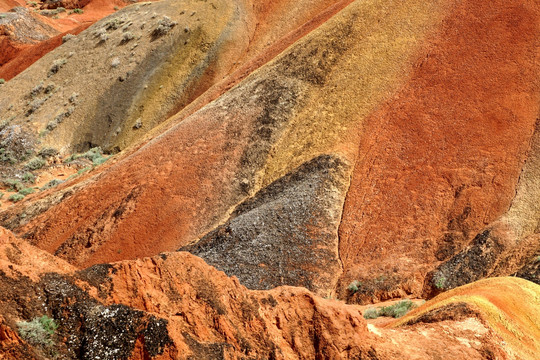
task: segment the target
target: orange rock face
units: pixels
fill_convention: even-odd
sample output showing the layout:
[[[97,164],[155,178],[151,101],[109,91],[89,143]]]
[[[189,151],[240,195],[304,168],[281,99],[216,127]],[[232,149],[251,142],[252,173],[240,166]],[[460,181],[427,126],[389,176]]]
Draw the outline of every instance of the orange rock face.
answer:
[[[534,0],[409,0],[274,1],[250,0],[172,0],[135,4],[91,25],[121,3],[96,0],[89,2],[63,1],[67,7],[84,6],[84,13],[61,17],[47,40],[19,49],[13,39],[31,37],[13,21],[4,27],[5,63],[0,72],[8,81],[0,89],[0,133],[0,173],[7,178],[0,185],[8,192],[0,220],[0,265],[0,358],[48,358],[57,353],[66,358],[100,359],[534,359],[539,350],[540,188],[540,51],[540,5]],[[405,297],[429,300],[399,320],[373,321],[361,305]],[[54,318],[60,326],[40,342],[24,336],[23,325],[44,315]],[[68,165],[73,175],[49,189],[37,189],[31,178],[47,179]],[[16,21],[42,29],[55,21],[26,15]],[[80,34],[57,49],[67,28]]]
[[[17,336],[6,322],[1,323],[0,354],[23,354],[28,358],[36,358],[53,350],[77,358],[188,359],[195,357],[203,359],[254,357],[282,359],[331,358],[355,359],[362,358],[390,359],[411,357],[427,359],[443,356],[447,359],[485,359],[488,355],[502,358],[506,344],[501,349],[502,338],[487,320],[491,313],[481,307],[472,312],[461,312],[429,319],[445,301],[437,299],[427,303],[403,320],[412,324],[392,329],[377,328],[367,324],[358,306],[320,298],[302,288],[282,287],[267,291],[251,291],[191,254],[177,251],[150,258],[97,265],[78,271],[67,269],[44,273],[33,280],[14,271],[8,276],[2,272],[0,282],[3,289],[9,284],[26,292],[2,293],[0,301],[9,324],[47,313],[59,323],[54,336],[54,348],[35,345],[31,348]],[[520,291],[538,291],[538,286],[526,281],[505,280],[504,284]],[[49,266],[55,261],[53,257],[27,245],[24,250],[27,255],[47,259],[42,265]],[[466,292],[470,296],[481,295],[490,288],[480,284],[472,289],[464,289],[453,296]],[[506,312],[505,306],[514,300],[511,292],[497,307]],[[518,311],[507,324],[524,324]],[[0,254],[7,255],[11,245],[0,247]],[[20,303],[23,297],[29,295],[29,302]],[[1,263],[3,272],[10,267]],[[3,238],[10,235],[4,232]]]
[[[380,276],[386,277],[390,288],[401,282],[410,283],[403,291],[417,294],[421,288],[420,277],[433,263],[450,258],[482,228],[504,213],[512,201],[520,172],[525,160],[539,109],[537,85],[538,64],[535,39],[539,33],[539,8],[528,2],[477,2],[456,5],[445,19],[441,27],[429,38],[417,57],[407,84],[368,119],[365,132],[373,135],[363,140],[345,206],[343,221],[340,228],[340,252],[348,273],[345,277],[348,281],[357,277],[369,282]]]
[[[301,254],[320,250],[319,244],[332,244],[333,269],[325,286],[314,286],[309,289],[349,297],[347,286],[354,279],[362,282],[363,288],[350,299],[355,302],[422,294],[425,275],[441,262],[458,253],[486,225],[498,218],[512,202],[519,174],[526,158],[539,109],[535,75],[538,71],[535,49],[539,9],[531,3],[465,4],[450,1],[439,4],[393,5],[393,18],[387,17],[389,4],[375,3],[334,3],[324,14],[338,14],[310,33],[216,100],[197,110],[198,102],[154,130],[163,134],[110,165],[60,202],[37,197],[42,205],[21,218],[22,205],[3,215],[3,223],[38,246],[79,266],[138,257],[174,250],[188,244],[196,254],[220,254],[216,247],[223,245],[230,254],[240,254],[238,238],[254,247],[273,243],[277,232],[267,235],[264,218],[276,223],[279,214],[273,206],[263,217],[258,209],[242,216],[247,225],[231,232],[235,209],[251,198],[259,196],[321,154],[340,157],[352,165],[343,173],[339,195],[333,197],[333,186],[325,185],[309,209],[299,210],[301,202],[289,197],[283,207],[296,214],[290,223],[295,225],[280,229],[283,239],[296,238],[295,231],[310,242],[299,247]],[[257,258],[232,256],[229,263],[255,267],[262,275],[249,287],[268,288],[262,278],[272,279],[268,285],[307,285],[304,277],[276,275],[270,271],[295,271],[289,267],[269,259],[263,250]],[[224,83],[198,82],[211,90],[200,98],[209,100],[243,77],[235,72]],[[266,35],[276,40],[285,32],[281,28],[256,35],[246,49],[257,48]],[[320,8],[320,4],[299,12],[290,28],[297,27]],[[255,5],[247,17],[253,24],[270,9]],[[324,278],[328,275],[307,259],[304,268]],[[316,216],[306,222],[306,213],[321,214],[322,208],[331,209],[332,217]],[[295,263],[297,252],[291,251],[284,263]],[[236,271],[222,263],[221,269],[241,277]],[[372,28],[372,36],[365,39],[365,26]],[[201,239],[214,238],[203,249]],[[396,22],[410,17],[416,21]]]

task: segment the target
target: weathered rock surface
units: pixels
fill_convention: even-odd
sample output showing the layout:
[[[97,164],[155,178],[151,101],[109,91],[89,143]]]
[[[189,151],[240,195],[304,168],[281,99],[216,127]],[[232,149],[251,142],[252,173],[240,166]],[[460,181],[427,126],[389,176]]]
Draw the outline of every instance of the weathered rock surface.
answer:
[[[0,351],[12,357],[51,357],[54,350],[66,358],[338,359],[534,359],[539,350],[538,299],[540,196],[539,72],[540,4],[531,0],[435,0],[249,1],[166,0],[129,6],[92,25],[0,87],[0,127],[1,174],[20,178],[33,157],[50,150],[57,157],[99,146],[118,155],[51,189],[34,193],[0,213],[0,224],[14,231],[0,233]],[[408,316],[384,329],[365,321],[357,304],[405,297],[434,298]],[[28,342],[17,334],[17,324],[45,314],[59,321],[53,347]],[[514,274],[516,278],[481,279]],[[319,295],[338,297],[341,301],[322,299]]]
[[[439,290],[452,288],[466,284],[488,276],[500,276],[509,275],[517,272],[532,281],[539,282],[535,269],[540,249],[540,204],[538,200],[540,196],[540,120],[537,120],[535,130],[531,139],[526,161],[519,176],[513,200],[507,212],[491,224],[474,238],[470,245],[454,256],[441,264],[428,276],[426,292],[435,288]],[[517,271],[527,263],[529,263],[521,273]]]
[[[323,296],[332,293],[341,271],[341,264],[339,258],[337,233],[350,173],[350,165],[338,157],[327,155],[322,155],[304,164],[297,169],[264,188],[236,208],[227,222],[203,237],[194,244],[182,247],[180,251],[188,251],[202,258],[209,264],[231,276],[235,276],[246,286],[251,289],[270,289],[281,285],[292,284],[305,287]]]
[[[251,291],[189,253],[175,252],[153,257],[93,266],[84,270],[66,268],[52,272],[45,270],[30,277],[20,272],[35,269],[31,263],[19,264],[16,270],[6,263],[1,263],[0,284],[1,289],[13,288],[17,291],[2,291],[0,297],[4,319],[1,323],[0,354],[8,359],[18,355],[30,359],[55,354],[65,359],[94,359],[98,357],[110,359],[225,359],[236,358],[313,359],[317,358],[368,359],[384,359],[407,358],[430,359],[442,356],[447,359],[484,359],[488,358],[533,359],[534,341],[524,349],[516,349],[515,335],[501,333],[501,325],[509,327],[527,339],[538,331],[536,320],[512,305],[516,299],[527,300],[527,310],[538,305],[538,285],[519,279],[497,279],[456,290],[444,298],[437,298],[427,303],[401,322],[415,324],[386,330],[367,325],[358,307],[333,300],[325,300],[302,288],[282,287],[266,291]],[[59,324],[51,346],[30,346],[16,334],[16,322],[29,319],[47,314]],[[459,301],[482,305],[458,319],[439,317],[426,326],[425,318],[442,306],[450,306]],[[40,250],[25,244],[24,254],[43,259],[43,265],[50,268],[57,260]],[[0,245],[0,256],[6,256],[17,239],[4,231],[2,238],[10,237]],[[512,289],[500,297],[489,295],[496,285]],[[486,295],[494,303],[487,306],[477,299]],[[469,295],[469,300],[463,300],[463,294]]]
[[[487,327],[491,329],[502,339],[501,348],[506,355],[492,355],[520,359],[534,358],[540,350],[540,345],[538,341],[540,334],[540,325],[538,309],[540,307],[539,286],[531,282],[522,279],[511,277],[500,277],[481,280],[452,290],[441,294],[391,325],[393,327],[421,322],[429,323],[469,317],[473,314]],[[484,355],[489,358],[488,351]]]
[[[1,0],[0,5],[0,26],[4,31],[0,30],[0,50],[0,78],[10,80],[46,54],[62,44],[62,38],[69,34],[76,35],[100,19],[123,7],[138,1],[110,0],[76,0],[54,1],[43,0],[33,1],[11,0]],[[59,34],[51,38],[51,32]],[[17,17],[13,17],[13,12],[18,13]],[[76,12],[68,9],[78,9]]]
[[[44,22],[26,8],[18,6],[14,8],[10,11],[2,14],[0,18],[0,67],[19,55],[18,54],[23,50],[31,45],[46,40],[59,33],[56,29]]]
[[[422,292],[424,274],[441,261],[448,260],[461,251],[476,235],[506,212],[512,203],[521,171],[526,161],[539,110],[538,67],[536,39],[540,33],[538,4],[528,1],[458,2],[445,12],[443,21],[438,29],[430,34],[416,55],[406,85],[367,118],[358,158],[345,205],[340,231],[340,253],[345,271],[341,288],[345,297],[346,284],[355,279],[367,284],[365,294],[361,290],[356,296],[358,301],[369,301],[372,297],[370,288],[385,289],[374,297],[386,296],[395,297]],[[525,190],[523,195],[533,202],[536,195]],[[523,214],[523,221],[530,222],[529,215]],[[470,280],[481,278],[483,273]]]
[[[2,222],[38,246],[82,266],[170,251],[196,242],[207,234],[221,234],[229,224],[255,222],[256,210],[231,218],[234,209],[269,186],[321,154],[335,154],[354,166],[339,226],[339,254],[343,273],[333,292],[351,301],[364,302],[422,294],[426,275],[442,262],[459,253],[485,227],[499,218],[512,204],[522,167],[535,161],[526,162],[537,115],[539,92],[535,86],[539,63],[533,50],[538,29],[538,5],[518,0],[493,5],[483,2],[472,4],[457,1],[419,2],[353,2],[341,11],[337,2],[337,14],[212,102],[184,110],[153,131],[153,139],[126,151],[115,163],[97,171],[72,196],[52,201],[47,210],[47,195],[33,197],[42,210],[23,216],[24,204],[2,214]],[[156,76],[150,80],[135,62],[131,76],[119,82],[111,69],[113,85],[95,103],[82,101],[94,91],[84,92],[71,103],[60,97],[45,102],[75,108],[71,116],[39,141],[43,144],[68,138],[75,147],[119,144],[110,129],[118,127],[128,143],[157,124],[139,115],[147,111],[160,120],[170,104],[183,102],[162,100]],[[108,21],[139,13],[131,6],[97,24],[40,61],[80,47],[87,63],[84,47],[92,38],[93,31],[106,28]],[[213,26],[216,39],[228,29],[245,40],[250,28],[240,35],[235,26],[242,23],[236,10],[216,12],[209,3],[199,4],[225,27]],[[513,265],[495,274],[507,275],[518,270],[534,253],[532,244],[526,252],[514,253],[523,246],[514,247]],[[174,53],[174,39],[192,36],[178,25],[171,29],[179,34],[147,44]],[[168,82],[172,87],[199,72],[199,65],[214,69],[205,59]],[[311,229],[300,214],[290,214],[291,223],[303,224],[298,231],[309,239]],[[216,242],[207,238],[199,244],[199,251],[217,257]],[[216,81],[205,82],[209,95],[208,101],[228,87]],[[530,223],[535,207],[517,199],[528,208],[511,215]],[[242,79],[231,59],[223,75],[230,74],[228,85]],[[323,219],[316,225],[327,234],[335,231],[336,219]],[[188,4],[181,1],[168,1],[139,7],[157,9]],[[522,178],[523,198],[532,199],[533,187]],[[346,287],[354,279],[364,284],[359,291],[351,295]],[[70,57],[53,77],[69,76]],[[260,282],[265,266],[259,267],[250,281],[251,287]],[[492,274],[484,267],[467,282]],[[193,49],[203,60],[213,52],[207,49]],[[22,75],[12,85],[29,88]],[[318,271],[321,277],[335,278],[335,271]],[[306,285],[300,277],[290,277],[291,285]],[[156,90],[148,98],[143,83]],[[227,53],[227,46],[215,40],[213,44]],[[331,201],[330,191],[323,193],[322,202]],[[268,242],[279,236],[268,229]],[[186,12],[173,20],[192,19]],[[73,89],[86,81],[69,81]],[[97,46],[93,54],[111,50]],[[252,233],[244,224],[240,233]],[[179,97],[190,96],[177,88]],[[66,97],[72,90],[58,90]],[[215,258],[215,264],[230,261]],[[109,33],[120,37],[120,29]],[[93,112],[93,121],[84,121]],[[530,236],[535,230],[526,225]],[[233,240],[228,251],[234,253]]]
[[[310,7],[299,7],[290,18],[286,16],[278,20],[271,16],[260,29],[257,24],[268,10],[266,5],[248,2],[227,0],[214,2],[206,2],[186,0],[178,1],[169,0],[153,4],[145,3],[124,8],[96,24],[42,59],[31,69],[6,84],[4,88],[12,94],[11,98],[0,104],[0,116],[16,123],[33,122],[33,132],[41,135],[41,145],[58,148],[62,153],[85,150],[93,146],[100,146],[109,151],[116,151],[131,144],[152,128],[183,108],[213,85],[277,40],[298,27],[330,4],[318,0]],[[37,93],[31,98],[34,109],[28,110],[28,93],[41,83],[56,84],[56,90],[50,97]],[[74,94],[80,94],[76,104],[68,100]],[[293,2],[284,0],[277,8]],[[94,1],[85,8],[96,5]]]

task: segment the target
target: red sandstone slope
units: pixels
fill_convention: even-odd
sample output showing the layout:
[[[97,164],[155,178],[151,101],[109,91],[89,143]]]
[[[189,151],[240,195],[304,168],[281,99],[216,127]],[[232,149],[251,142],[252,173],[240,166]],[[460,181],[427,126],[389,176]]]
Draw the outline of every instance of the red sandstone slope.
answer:
[[[406,278],[420,280],[427,269],[439,261],[447,259],[457,252],[485,226],[504,213],[515,195],[516,184],[526,158],[539,109],[538,72],[538,37],[540,30],[538,3],[526,1],[462,2],[450,12],[438,32],[431,37],[415,62],[409,81],[396,95],[367,118],[366,133],[373,134],[360,143],[359,155],[346,201],[340,232],[340,249],[345,268],[349,270],[344,282],[357,278],[367,282],[377,276],[384,276],[391,282],[409,282]],[[412,281],[406,290],[416,293],[422,282]]]
[[[499,4],[453,2],[404,4],[379,2],[353,3],[218,99],[187,118],[174,117],[175,125],[128,157],[120,159],[71,195],[28,209],[24,203],[3,215],[3,222],[37,245],[80,266],[173,250],[190,243],[191,249],[214,265],[249,282],[252,272],[236,273],[234,263],[258,265],[262,277],[251,285],[255,288],[298,283],[322,293],[334,293],[348,297],[347,284],[356,279],[364,284],[352,301],[421,294],[424,278],[436,265],[462,249],[482,227],[498,218],[510,204],[532,135],[538,108],[536,36],[539,32],[537,4],[519,0]],[[295,268],[273,259],[283,256],[303,263],[298,254],[322,259],[313,266],[302,266],[302,276],[286,280],[280,273]],[[320,191],[301,175],[305,167],[322,171]],[[270,252],[251,257],[249,249],[260,241],[271,239]],[[224,250],[229,251],[232,267],[212,258]],[[307,285],[318,276],[330,275],[323,285]],[[319,153],[336,160],[324,164],[315,160]],[[284,255],[288,237],[294,239],[294,249]],[[327,262],[333,264],[328,274],[319,266]],[[280,228],[280,218],[289,225]]]

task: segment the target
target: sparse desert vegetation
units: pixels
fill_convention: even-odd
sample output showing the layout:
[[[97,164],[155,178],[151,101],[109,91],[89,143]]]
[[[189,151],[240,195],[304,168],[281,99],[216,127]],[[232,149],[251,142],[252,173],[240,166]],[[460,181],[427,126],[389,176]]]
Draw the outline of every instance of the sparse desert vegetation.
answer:
[[[19,333],[22,338],[30,343],[30,344],[48,347],[54,344],[52,338],[58,326],[55,321],[46,315],[42,315],[44,316],[34,318],[30,321],[21,321],[17,323]]]
[[[392,305],[380,307],[374,307],[366,309],[363,314],[364,318],[369,319],[374,319],[383,316],[387,317],[398,318],[402,317],[410,311],[416,307],[411,300],[405,299],[407,300],[402,300]]]

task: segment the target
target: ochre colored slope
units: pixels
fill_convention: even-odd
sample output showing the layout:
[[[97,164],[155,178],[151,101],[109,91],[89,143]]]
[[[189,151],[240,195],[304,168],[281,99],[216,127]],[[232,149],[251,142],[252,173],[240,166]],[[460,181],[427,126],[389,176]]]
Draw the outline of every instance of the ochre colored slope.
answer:
[[[181,1],[166,1],[147,7],[148,3],[134,6],[111,15],[108,21],[121,20],[122,29],[107,27],[107,21],[102,22],[42,59],[24,74],[5,85],[12,96],[9,104],[0,104],[10,108],[9,112],[0,110],[0,116],[11,119],[12,124],[25,123],[28,116],[25,97],[38,83],[49,81],[64,82],[63,94],[55,92],[54,97],[46,97],[36,112],[36,119],[31,119],[33,132],[40,135],[41,145],[57,148],[64,153],[75,150],[80,151],[89,144],[110,151],[122,149],[141,138],[145,133],[183,108],[246,62],[250,61],[283,37],[317,16],[319,12],[334,4],[319,0],[308,6],[297,7],[293,1],[282,2],[275,10],[290,14],[286,17],[269,17],[264,2],[220,1],[213,3],[185,0]],[[89,24],[112,11],[114,2],[100,7],[101,2],[94,1],[84,7],[84,14],[71,16],[80,23]],[[65,95],[84,92],[85,96],[79,97],[76,111],[57,129],[51,123],[59,115],[59,108],[66,100]],[[178,24],[167,36],[155,36],[151,33],[163,16],[167,16]],[[53,61],[66,60],[62,71],[52,78],[45,78],[43,70],[51,67]],[[6,77],[10,78],[22,67],[20,61],[6,69]],[[112,72],[109,65],[114,55],[121,61],[122,66]],[[53,46],[45,46],[32,53],[34,58]],[[101,41],[97,33],[104,31],[110,39]],[[124,41],[124,33],[136,39]],[[289,44],[298,38],[294,36],[285,40]],[[344,7],[347,1],[334,1]],[[160,37],[169,39],[165,43]],[[104,65],[103,57],[108,58]]]
[[[368,117],[364,129],[359,154],[345,206],[340,232],[340,252],[346,271],[343,288],[353,279],[360,279],[370,286],[385,287],[387,292],[399,293],[397,284],[406,282],[405,292],[420,292],[422,275],[437,261],[446,259],[456,252],[482,228],[506,211],[515,193],[516,184],[525,159],[539,109],[540,93],[538,89],[539,58],[538,45],[540,9],[536,1],[477,1],[458,3],[447,15],[437,33],[430,37],[418,55],[408,81],[396,95]],[[373,284],[379,276],[386,279],[383,285]]]
[[[451,308],[457,304],[465,304],[478,313],[481,319],[504,340],[507,353],[513,358],[522,359],[536,359],[540,350],[540,315],[538,311],[540,307],[540,286],[523,279],[511,277],[500,277],[481,280],[446,292],[438,296],[391,325],[393,328],[408,324],[425,321],[430,314],[442,313],[445,308]],[[453,316],[451,311],[446,311],[449,317]]]
[[[345,140],[352,146],[357,139],[354,129],[366,114],[399,85],[395,78],[405,78],[410,65],[402,60],[410,57],[425,35],[442,17],[444,6],[434,6],[418,1],[415,6],[377,1],[373,2],[355,2],[272,62],[259,70],[230,92],[180,123],[104,173],[98,181],[37,218],[23,229],[18,230],[48,251],[56,252],[78,264],[88,264],[115,259],[136,257],[173,249],[197,239],[226,218],[233,207],[269,183],[322,152],[339,152],[352,160],[355,150],[339,144]],[[361,81],[356,88],[349,85],[374,73],[381,73],[365,86]],[[299,143],[294,133],[295,127],[304,136]],[[415,14],[419,17],[416,22],[398,19],[407,19]],[[377,45],[375,54],[381,54],[385,62],[374,56],[373,47]],[[313,59],[319,59],[318,67],[312,67]],[[351,64],[344,71],[340,64]],[[357,66],[358,61],[364,61],[366,66]],[[391,41],[399,33],[406,35]],[[440,17],[432,15],[439,10]],[[127,210],[116,211],[119,206]]]
[[[295,248],[281,264],[279,246],[269,254],[255,251],[260,244],[278,243],[297,234],[306,256],[339,242],[339,253],[332,252],[331,278],[344,271],[338,286],[310,287],[315,291],[334,292],[344,299],[351,295],[346,286],[353,280],[361,280],[363,286],[349,301],[371,301],[410,294],[421,295],[425,274],[460,250],[477,232],[504,212],[510,205],[527,152],[539,109],[537,42],[539,9],[535,2],[516,0],[504,3],[447,1],[355,1],[314,29],[211,103],[198,102],[196,106],[171,118],[161,134],[99,171],[67,196],[40,195],[0,215],[3,223],[42,248],[80,266],[151,255],[189,245],[219,269],[212,258],[222,244],[232,256],[220,269],[234,276],[234,265],[248,263],[273,281],[248,281],[254,289],[292,283],[306,285],[305,279],[273,278],[263,268],[281,273],[294,260]],[[329,180],[317,191],[293,181],[296,172],[318,157],[338,158],[353,166],[340,175],[339,189]],[[166,113],[179,104],[159,94],[159,84],[171,89],[183,77],[166,76],[177,67],[167,62],[153,82],[147,83],[150,90],[130,117],[142,112],[155,115],[153,108]],[[130,104],[114,98],[125,90],[139,91],[145,76],[138,76],[138,82],[117,83],[101,96],[96,114],[104,125],[111,114],[121,114]],[[212,86],[221,76],[206,81],[218,59],[201,50],[201,61],[180,75],[197,73],[198,66],[206,67],[189,92],[177,92],[185,101],[202,89],[197,85]],[[200,99],[211,100],[247,74],[235,73]],[[298,201],[298,197],[266,196],[276,185],[308,195],[309,201]],[[237,25],[214,31],[220,57],[231,51],[231,43],[220,39]],[[268,227],[262,219],[276,219],[289,206],[288,227]],[[120,132],[125,146],[138,138],[128,120]],[[107,135],[93,122],[91,144],[99,144]],[[262,197],[266,202],[244,212],[235,211]],[[240,59],[255,43],[246,40],[244,50],[235,50]],[[241,40],[253,36],[248,23],[246,32],[234,33]],[[316,266],[309,270],[314,279],[326,270]],[[70,132],[66,132],[49,138],[64,142]],[[244,19],[257,19],[246,5]],[[237,68],[229,57],[225,74]],[[78,134],[83,141],[87,131],[81,125]],[[243,24],[235,14],[232,23]],[[231,249],[245,249],[245,256]]]

